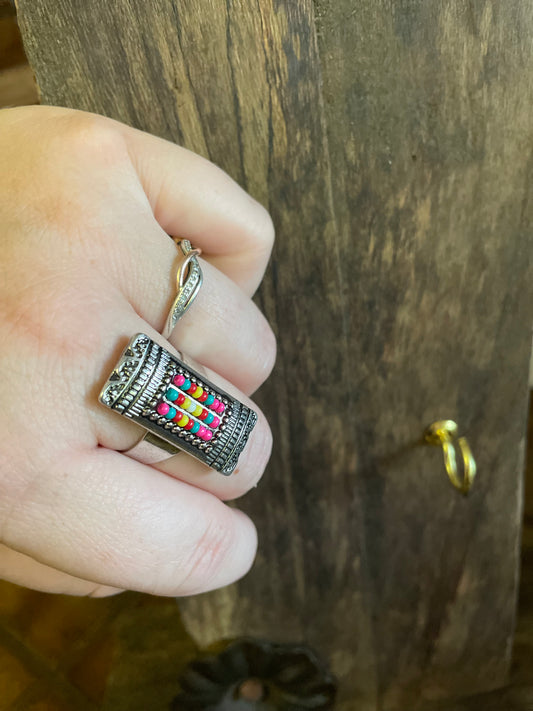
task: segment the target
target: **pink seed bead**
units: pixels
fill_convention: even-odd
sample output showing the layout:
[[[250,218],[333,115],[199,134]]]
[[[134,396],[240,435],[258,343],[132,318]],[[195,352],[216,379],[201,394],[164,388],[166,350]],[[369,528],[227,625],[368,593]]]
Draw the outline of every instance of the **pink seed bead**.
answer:
[[[207,430],[205,426],[201,426],[197,434],[198,437],[203,439],[205,436],[205,432],[206,434]]]
[[[183,375],[179,374],[180,375],[176,375],[173,379],[174,384],[178,386],[178,387],[182,385],[185,381],[185,377]]]
[[[205,434],[204,436],[204,440],[207,441],[211,440],[213,436],[213,434],[212,432],[208,430]]]
[[[220,419],[216,417],[215,416],[209,426],[213,429],[215,429],[219,426],[220,422]]]
[[[162,402],[158,404],[157,409],[158,414],[165,416],[169,411],[170,407],[169,406],[166,402]]]
[[[221,403],[220,402],[216,397],[213,402],[210,406],[210,410],[211,409],[216,411]]]
[[[224,410],[225,412],[225,407],[224,403],[220,402],[220,403],[217,409],[217,413],[219,414],[223,414]]]

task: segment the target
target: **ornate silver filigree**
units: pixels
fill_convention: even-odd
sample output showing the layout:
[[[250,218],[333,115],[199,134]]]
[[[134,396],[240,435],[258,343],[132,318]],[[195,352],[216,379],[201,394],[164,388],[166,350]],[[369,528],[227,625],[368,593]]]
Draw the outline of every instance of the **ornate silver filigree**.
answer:
[[[176,240],[178,247],[182,253],[184,258],[178,267],[176,276],[177,292],[176,297],[171,308],[164,328],[162,332],[163,337],[168,339],[177,322],[185,313],[196,297],[202,284],[202,272],[196,256],[200,255],[201,250],[192,248],[191,243],[187,240]]]

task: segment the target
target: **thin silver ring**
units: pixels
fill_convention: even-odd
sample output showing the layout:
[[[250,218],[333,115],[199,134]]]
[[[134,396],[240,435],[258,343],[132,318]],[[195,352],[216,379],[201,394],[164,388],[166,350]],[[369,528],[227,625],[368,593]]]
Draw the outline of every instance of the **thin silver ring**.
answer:
[[[189,240],[182,240],[174,239],[184,258],[179,265],[176,274],[176,281],[177,293],[168,315],[165,325],[162,332],[163,337],[168,340],[179,319],[184,315],[189,308],[196,297],[201,287],[203,280],[202,272],[197,258],[201,253],[201,249],[193,248]]]

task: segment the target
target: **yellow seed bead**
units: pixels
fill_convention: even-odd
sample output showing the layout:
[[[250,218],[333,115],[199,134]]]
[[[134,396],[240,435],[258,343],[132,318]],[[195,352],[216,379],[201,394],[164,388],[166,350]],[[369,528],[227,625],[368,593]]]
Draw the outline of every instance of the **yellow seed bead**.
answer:
[[[183,414],[181,418],[177,421],[178,426],[183,427],[189,422],[189,418],[187,415]]]
[[[203,410],[202,406],[199,405],[198,404],[193,412],[194,415],[198,417],[202,412]]]
[[[182,405],[183,410],[184,409],[188,409],[191,404],[191,399],[187,397],[186,397]]]
[[[193,395],[194,398],[197,399],[203,394],[203,387],[202,389],[199,385]]]

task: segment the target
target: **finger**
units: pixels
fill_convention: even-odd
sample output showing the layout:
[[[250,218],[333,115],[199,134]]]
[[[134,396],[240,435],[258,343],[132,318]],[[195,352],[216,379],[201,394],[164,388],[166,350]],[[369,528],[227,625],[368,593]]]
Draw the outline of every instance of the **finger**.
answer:
[[[0,578],[21,586],[48,593],[95,597],[106,597],[120,593],[122,590],[97,584],[74,577],[56,569],[38,562],[30,557],[0,544]]]
[[[249,295],[254,293],[262,278],[271,253],[274,237],[274,228],[268,212],[223,171],[202,157],[170,142],[114,122],[126,142],[131,157],[156,219],[167,233],[187,239],[203,250],[205,256]]]
[[[254,303],[224,274],[205,260],[200,259],[203,276],[203,283],[192,305],[175,327],[169,340],[176,348],[230,380],[243,392],[251,394],[265,381],[273,368],[276,352],[275,337],[267,321]],[[176,294],[176,271],[181,259],[174,242],[154,223],[154,229],[131,235],[126,248],[117,263],[121,265],[117,277],[123,292],[138,314],[157,331],[161,332]]]
[[[170,343],[177,348],[230,381],[243,393],[252,394],[265,382],[273,369],[276,357],[276,339],[268,322],[252,300],[246,297],[232,281],[216,268],[202,260],[203,284],[195,300],[183,317],[179,320],[169,338]]]
[[[4,538],[6,545],[47,565],[66,571],[71,575],[116,588],[136,590],[159,595],[190,595],[226,585],[238,579],[248,571],[255,556],[257,540],[254,525],[244,514],[225,505],[209,493],[175,479],[111,450],[101,448],[72,454],[58,455],[51,470],[35,480],[22,499],[11,506],[9,518],[4,515]]]

